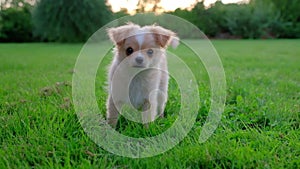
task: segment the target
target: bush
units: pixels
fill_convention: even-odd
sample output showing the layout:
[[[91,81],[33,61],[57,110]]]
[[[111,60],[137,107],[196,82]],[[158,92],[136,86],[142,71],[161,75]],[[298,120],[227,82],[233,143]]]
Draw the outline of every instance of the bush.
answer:
[[[300,23],[296,23],[285,21],[280,18],[277,20],[273,20],[275,21],[271,22],[270,27],[271,33],[277,38],[300,38]]]
[[[223,16],[224,12],[223,7],[224,5],[220,2],[218,2],[213,6],[211,8],[205,9],[203,2],[198,2],[192,10],[190,11],[178,9],[171,13],[169,13],[185,19],[192,23],[208,36],[213,37],[217,34],[224,31],[224,18]]]
[[[274,19],[274,13],[271,5],[266,4],[257,2],[258,3],[246,5],[232,5],[228,6],[225,17],[226,22],[226,26],[232,35],[244,38],[260,38],[268,34],[269,28],[271,24]]]
[[[34,33],[38,36],[45,41],[73,42],[81,42],[87,40],[88,37],[111,19],[111,14],[106,5],[104,0],[39,0],[33,12],[33,20],[35,28]]]
[[[226,31],[227,30],[225,26],[225,20],[224,16],[226,11],[226,6],[219,1],[217,1],[214,5],[207,9],[205,9],[203,4],[199,4],[199,2],[194,9],[191,11],[193,11],[198,14],[196,14],[197,22],[196,22],[198,27],[207,35],[210,37],[214,37],[219,34]],[[201,5],[200,9],[199,10],[199,6],[197,10],[197,6]]]
[[[278,0],[263,0],[273,4],[274,5],[274,9],[276,12],[276,19],[275,19],[271,22],[270,29],[272,34],[279,38],[300,38],[300,15],[299,11],[300,7],[300,0],[284,0],[286,1]]]
[[[24,42],[33,41],[32,30],[32,25],[31,16],[30,12],[28,8],[9,8],[0,11],[0,41],[3,42]]]

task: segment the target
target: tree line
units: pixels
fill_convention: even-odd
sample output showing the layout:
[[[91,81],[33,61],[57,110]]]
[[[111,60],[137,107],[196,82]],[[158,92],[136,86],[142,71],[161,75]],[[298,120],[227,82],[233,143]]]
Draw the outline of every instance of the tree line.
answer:
[[[194,24],[208,36],[214,38],[249,38],[253,39],[258,38],[300,38],[300,0],[251,0],[249,4],[222,4],[219,0],[210,8],[206,9],[202,2],[196,4],[194,8],[190,11],[178,9],[170,14],[172,14],[184,18]]]
[[[35,3],[31,3],[27,0],[7,0],[1,3],[0,18],[0,42],[35,42],[39,41],[46,42],[83,42],[89,38],[94,32],[107,23],[122,16],[127,15],[126,10],[117,13],[113,13],[107,5],[105,0],[40,0]],[[247,4],[224,4],[218,1],[208,8],[204,6],[203,2],[196,3],[191,10],[179,9],[167,13],[186,19],[195,25],[206,34],[209,38],[249,38],[253,39],[260,38],[300,38],[300,0],[252,0]],[[141,0],[138,6],[137,12],[145,12],[144,8],[149,1],[147,0]],[[161,8],[155,4],[160,0],[156,0],[152,10],[154,11]]]

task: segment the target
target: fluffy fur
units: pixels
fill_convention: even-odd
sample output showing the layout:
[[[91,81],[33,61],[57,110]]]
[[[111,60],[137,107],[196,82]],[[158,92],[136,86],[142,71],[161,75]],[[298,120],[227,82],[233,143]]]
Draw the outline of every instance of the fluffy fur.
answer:
[[[108,29],[108,35],[115,46],[114,51],[114,57],[109,70],[108,80],[109,84],[109,95],[107,101],[107,120],[110,125],[115,126],[118,119],[118,112],[117,108],[121,107],[125,104],[130,104],[137,109],[142,109],[142,122],[147,123],[155,120],[158,115],[163,116],[164,107],[167,100],[168,80],[166,52],[166,48],[170,45],[175,48],[179,44],[179,39],[174,32],[155,25],[141,27],[135,24],[130,23],[123,26]],[[144,70],[132,78],[131,69],[140,70]],[[118,68],[119,75],[114,78],[115,73]],[[126,84],[127,80],[130,85],[129,86],[123,85],[125,86],[120,85],[122,83]],[[120,95],[117,97],[113,97],[114,94]],[[125,96],[129,94],[129,98]],[[113,85],[113,83],[118,84],[118,85]],[[129,92],[124,92],[129,90]]]

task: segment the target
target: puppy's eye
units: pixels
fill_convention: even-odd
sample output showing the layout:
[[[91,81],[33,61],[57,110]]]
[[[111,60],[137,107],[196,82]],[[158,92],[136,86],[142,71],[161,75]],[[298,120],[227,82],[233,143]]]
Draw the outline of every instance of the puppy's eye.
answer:
[[[132,47],[128,47],[126,50],[126,54],[127,56],[131,55],[134,51]]]
[[[153,49],[149,49],[148,48],[147,53],[150,57],[153,53],[154,52]]]

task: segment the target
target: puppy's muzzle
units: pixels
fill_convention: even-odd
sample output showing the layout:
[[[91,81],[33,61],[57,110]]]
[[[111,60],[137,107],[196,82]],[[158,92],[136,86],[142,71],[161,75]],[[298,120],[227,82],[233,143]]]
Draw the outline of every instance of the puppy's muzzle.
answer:
[[[142,64],[144,60],[143,57],[139,56],[135,58],[136,63],[141,64]]]

